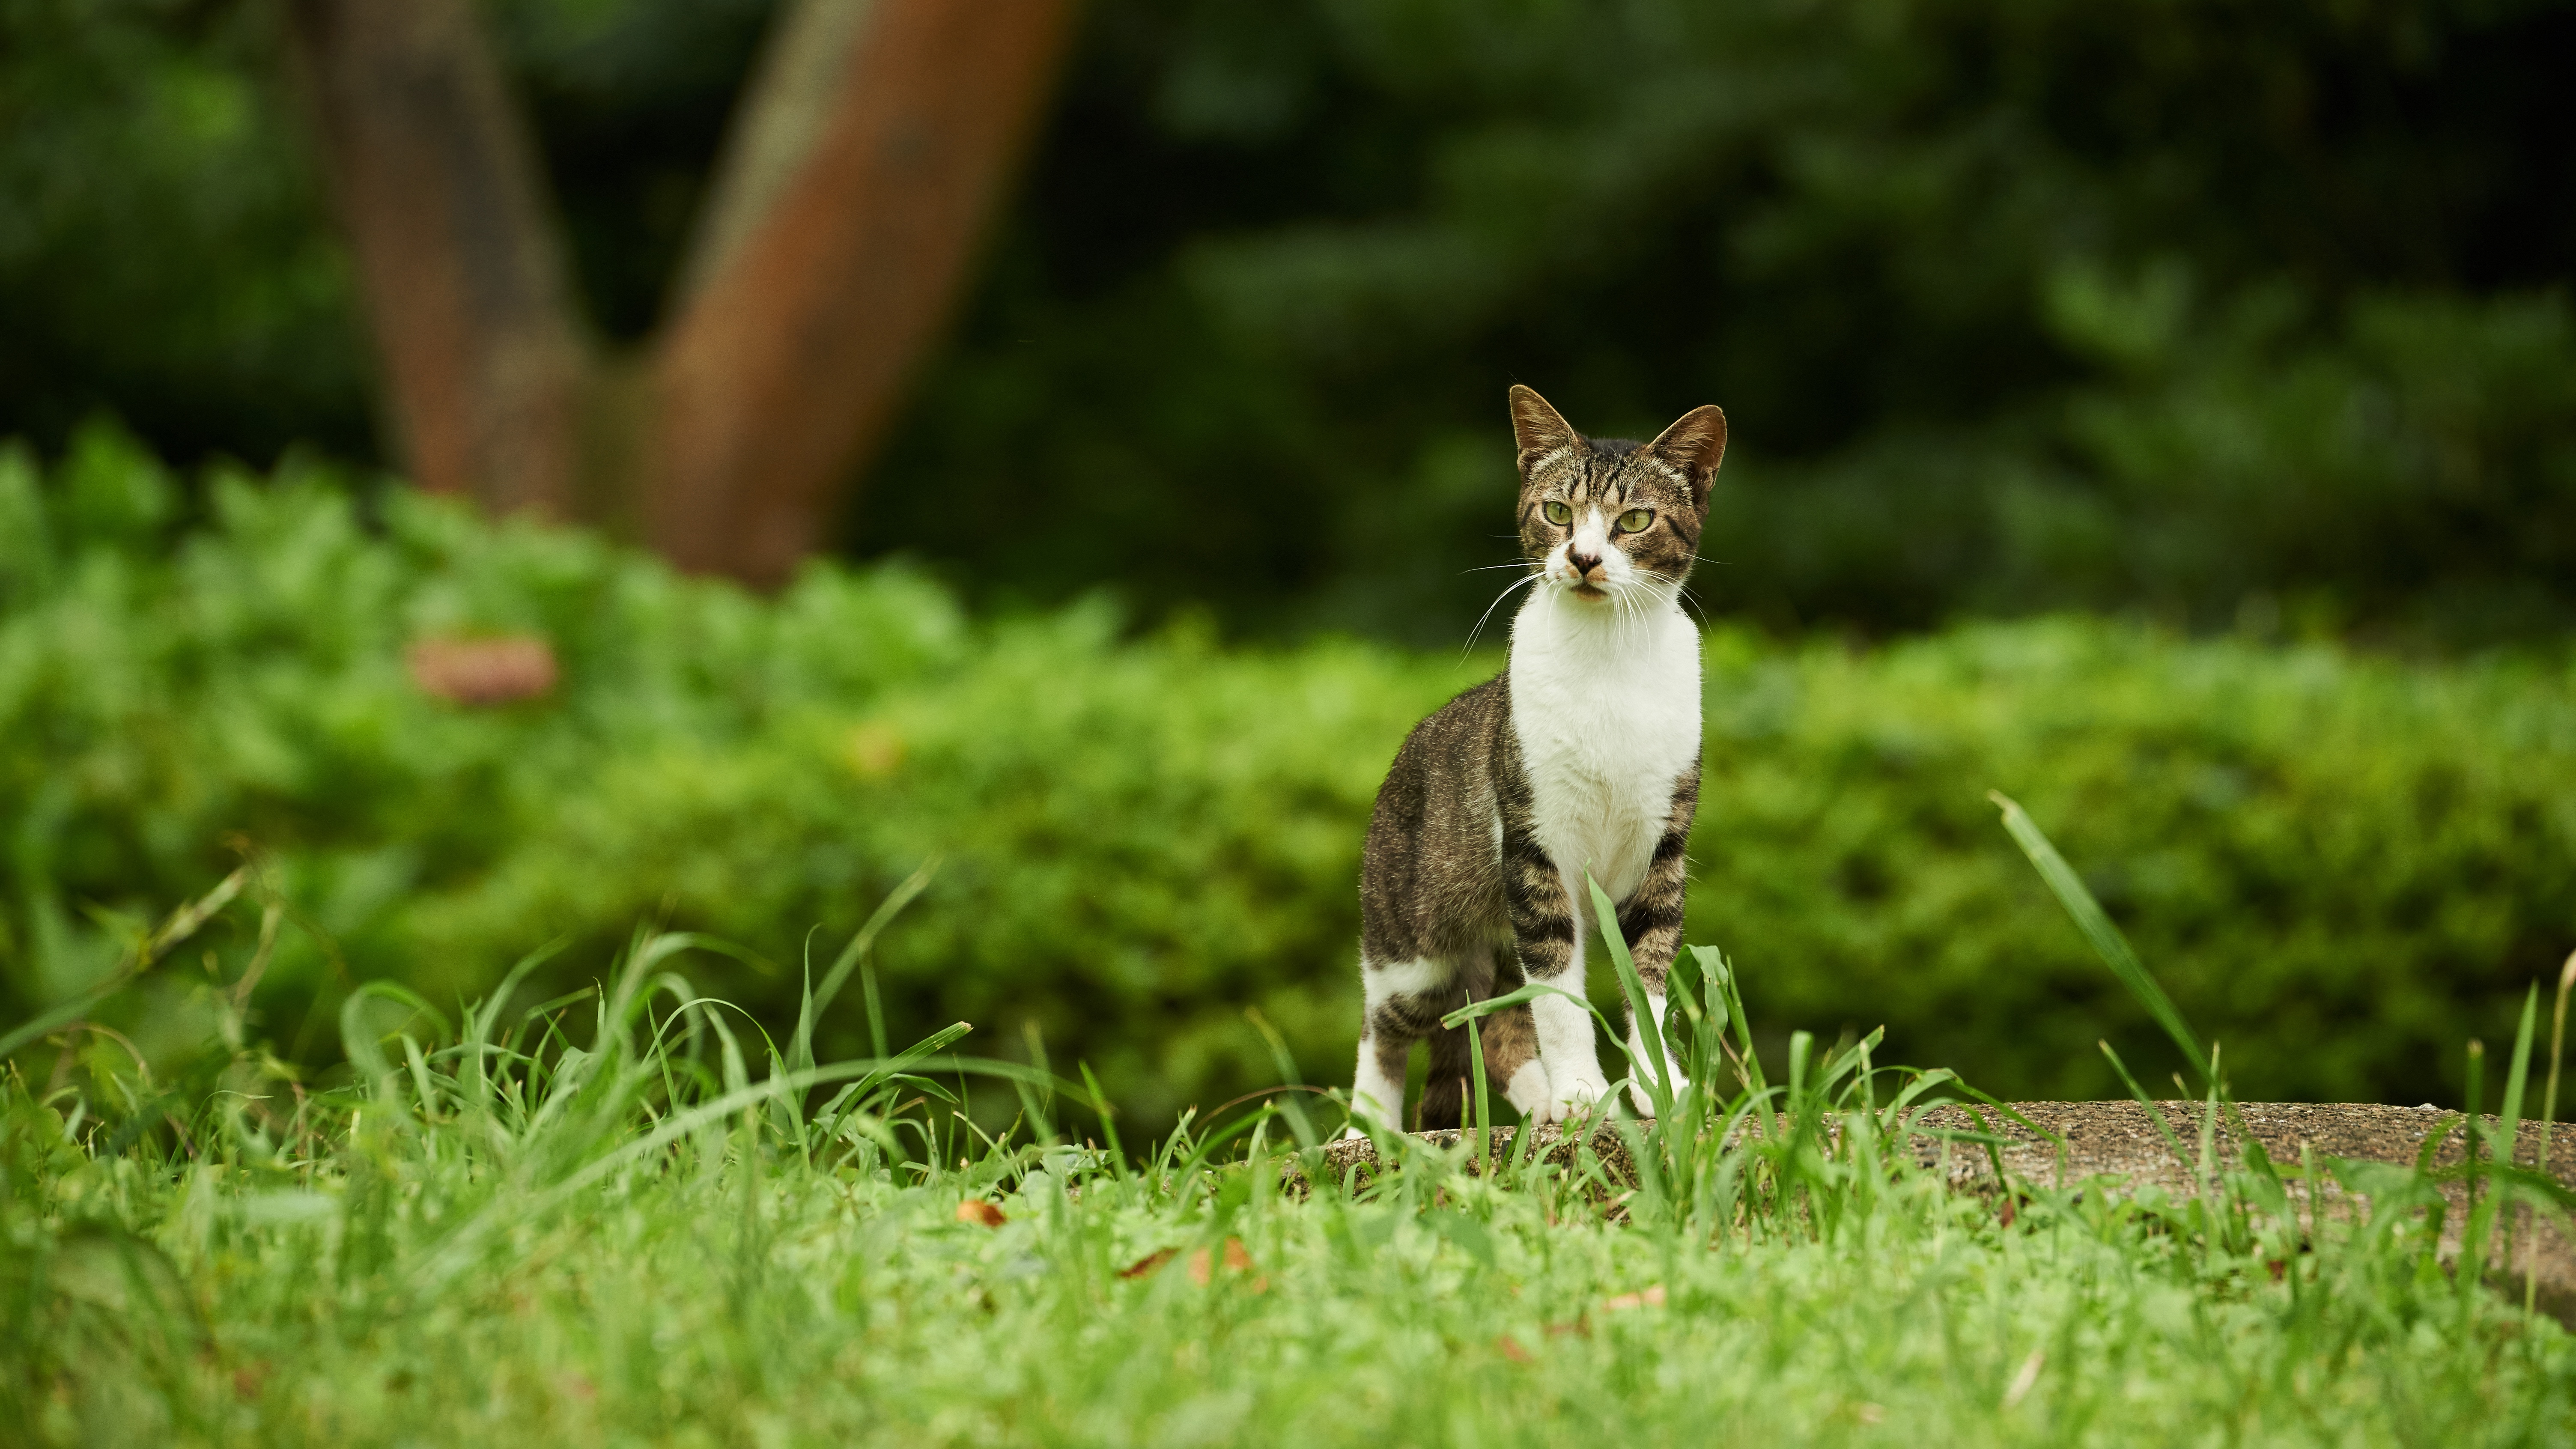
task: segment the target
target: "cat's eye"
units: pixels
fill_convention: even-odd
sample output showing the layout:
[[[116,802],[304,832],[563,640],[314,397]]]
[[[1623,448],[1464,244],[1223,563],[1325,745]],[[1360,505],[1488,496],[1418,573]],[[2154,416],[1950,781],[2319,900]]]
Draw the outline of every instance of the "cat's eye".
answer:
[[[1644,531],[1652,525],[1655,513],[1648,509],[1640,508],[1626,511],[1617,518],[1618,530],[1624,533],[1636,533]]]
[[[1542,505],[1543,515],[1550,524],[1564,526],[1570,523],[1572,515],[1571,506],[1561,501],[1549,500]]]

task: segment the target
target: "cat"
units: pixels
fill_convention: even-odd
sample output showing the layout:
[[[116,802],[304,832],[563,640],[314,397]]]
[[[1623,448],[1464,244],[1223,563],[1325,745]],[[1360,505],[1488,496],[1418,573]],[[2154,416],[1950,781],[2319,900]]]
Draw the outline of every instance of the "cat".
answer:
[[[1462,1125],[1471,1063],[1465,1028],[1442,1029],[1443,1014],[1536,981],[1584,995],[1584,923],[1594,918],[1586,873],[1618,903],[1618,924],[1661,1028],[1669,967],[1680,942],[1686,889],[1685,847],[1697,805],[1702,740],[1699,633],[1680,606],[1727,441],[1720,408],[1696,407],[1647,444],[1578,435],[1536,391],[1517,384],[1508,392],[1520,470],[1519,532],[1531,593],[1513,619],[1506,671],[1457,697],[1410,732],[1377,796],[1363,855],[1361,962],[1365,1004],[1353,1096],[1354,1115],[1400,1130],[1408,1052],[1417,1039],[1430,1038],[1430,1076],[1416,1119],[1423,1130]],[[1548,994],[1481,1019],[1485,1073],[1513,1106],[1534,1121],[1552,1122],[1599,1107],[1612,1089],[1597,1058],[1590,1015],[1577,999]],[[1645,1061],[1642,1033],[1630,1024],[1632,1061]],[[1641,1087],[1631,1085],[1640,1112],[1652,1110]]]

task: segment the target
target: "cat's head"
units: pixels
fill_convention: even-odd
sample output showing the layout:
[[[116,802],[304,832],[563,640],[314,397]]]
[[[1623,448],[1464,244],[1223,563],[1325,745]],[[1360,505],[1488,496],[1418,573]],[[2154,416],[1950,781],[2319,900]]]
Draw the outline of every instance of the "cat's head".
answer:
[[[1590,601],[1610,601],[1648,585],[1664,591],[1681,585],[1695,561],[1711,485],[1723,457],[1727,430],[1723,411],[1711,404],[1692,409],[1650,442],[1588,439],[1575,432],[1535,390],[1518,384],[1508,392],[1522,480],[1518,522],[1526,557],[1546,577],[1544,585]]]

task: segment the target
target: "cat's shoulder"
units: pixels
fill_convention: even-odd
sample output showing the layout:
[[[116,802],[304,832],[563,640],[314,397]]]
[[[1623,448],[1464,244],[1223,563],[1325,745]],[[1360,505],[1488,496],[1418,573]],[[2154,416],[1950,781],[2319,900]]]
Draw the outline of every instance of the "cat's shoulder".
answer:
[[[1508,669],[1459,693],[1434,712],[1422,719],[1408,735],[1408,745],[1427,744],[1438,740],[1484,734],[1499,722],[1508,721],[1511,711],[1509,675]]]

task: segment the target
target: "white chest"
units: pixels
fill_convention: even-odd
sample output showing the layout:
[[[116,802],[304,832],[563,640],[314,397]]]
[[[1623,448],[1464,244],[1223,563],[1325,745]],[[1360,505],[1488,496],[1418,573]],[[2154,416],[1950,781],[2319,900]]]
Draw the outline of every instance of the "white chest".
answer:
[[[1587,869],[1615,899],[1624,899],[1639,883],[1667,821],[1673,787],[1702,749],[1699,634],[1677,607],[1623,620],[1551,594],[1533,599],[1515,619],[1510,666],[1512,720],[1533,794],[1538,840],[1578,889]]]

